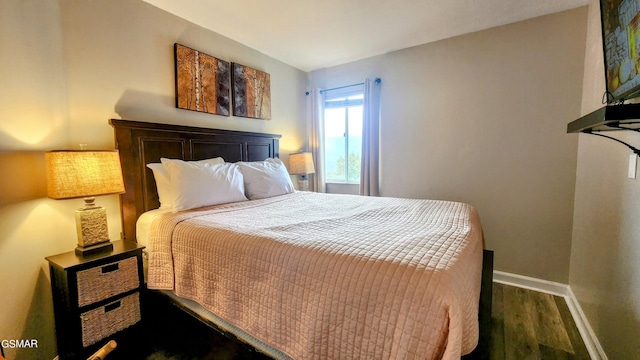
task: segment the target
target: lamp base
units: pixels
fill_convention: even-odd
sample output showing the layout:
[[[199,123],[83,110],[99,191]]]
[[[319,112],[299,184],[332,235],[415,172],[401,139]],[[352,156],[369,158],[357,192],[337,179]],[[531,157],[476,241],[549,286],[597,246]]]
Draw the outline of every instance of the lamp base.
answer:
[[[75,250],[75,254],[79,256],[86,256],[98,253],[109,252],[113,250],[113,245],[110,241],[106,241],[106,242],[98,244],[86,246],[82,246],[78,245]]]
[[[298,186],[300,191],[309,191],[309,180],[305,177],[303,180],[302,175],[299,180],[298,178]]]
[[[75,210],[77,236],[78,234],[78,247],[85,247],[102,243],[109,240],[106,211],[104,208],[97,206],[93,203],[93,198],[86,198],[85,201],[86,202],[85,207]]]
[[[78,245],[75,251],[76,255],[80,256],[84,256],[96,253],[111,251],[113,246],[109,239],[107,222],[106,209],[95,205],[93,196],[84,199],[85,203],[84,207],[76,210],[76,224],[78,239]]]

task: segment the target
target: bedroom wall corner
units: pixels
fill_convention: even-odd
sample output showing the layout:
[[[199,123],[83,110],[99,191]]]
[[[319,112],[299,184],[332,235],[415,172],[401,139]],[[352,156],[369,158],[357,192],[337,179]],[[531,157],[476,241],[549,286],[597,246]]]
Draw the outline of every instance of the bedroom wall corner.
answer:
[[[637,338],[640,328],[640,260],[640,216],[640,185],[637,179],[627,179],[627,170],[630,151],[625,147],[612,141],[580,133],[576,177],[574,214],[569,284],[607,357],[613,359],[640,359],[640,343]],[[586,45],[584,82],[582,97],[582,115],[602,107],[601,99],[605,89],[604,66],[600,20],[599,1],[591,0],[589,6],[588,31]],[[640,146],[640,137],[637,133],[629,134],[617,132],[609,134],[635,146]]]
[[[587,8],[581,7],[575,9],[392,52],[353,63],[315,71],[310,76],[311,87],[335,87],[359,81],[372,74],[382,79],[381,112],[381,193],[385,196],[443,199],[466,202],[477,207],[481,218],[488,247],[495,251],[495,266],[498,270],[561,283],[568,283],[574,197],[577,138],[566,134],[566,123],[580,115]]]

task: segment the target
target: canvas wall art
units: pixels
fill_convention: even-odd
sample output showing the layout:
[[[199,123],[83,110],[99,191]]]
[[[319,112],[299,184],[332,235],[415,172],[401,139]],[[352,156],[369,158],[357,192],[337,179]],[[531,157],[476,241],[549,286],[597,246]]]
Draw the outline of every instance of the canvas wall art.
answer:
[[[230,82],[229,77],[230,63],[176,43],[175,48],[176,80],[176,107],[178,108],[226,116],[230,116]]]
[[[269,120],[271,116],[270,101],[271,103],[270,86],[270,74],[236,63],[232,63],[233,99],[233,115],[243,117]]]

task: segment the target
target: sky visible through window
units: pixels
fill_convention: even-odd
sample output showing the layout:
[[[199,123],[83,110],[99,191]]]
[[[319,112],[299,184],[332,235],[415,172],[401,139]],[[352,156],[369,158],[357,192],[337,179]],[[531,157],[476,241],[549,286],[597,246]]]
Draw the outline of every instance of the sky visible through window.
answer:
[[[363,94],[353,96],[329,99],[325,103],[324,121],[325,125],[325,176],[327,182],[340,183],[359,183],[360,177],[360,164],[362,141],[363,107]]]

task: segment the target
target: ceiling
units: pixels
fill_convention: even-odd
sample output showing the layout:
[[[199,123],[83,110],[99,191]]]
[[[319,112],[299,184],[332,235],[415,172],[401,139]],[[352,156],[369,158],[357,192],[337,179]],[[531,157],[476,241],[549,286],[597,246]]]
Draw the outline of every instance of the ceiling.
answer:
[[[143,0],[148,3],[236,41],[301,70],[309,71],[341,64],[455,36],[587,5],[590,0],[354,0]]]

